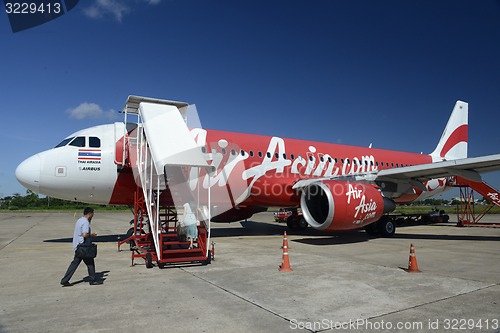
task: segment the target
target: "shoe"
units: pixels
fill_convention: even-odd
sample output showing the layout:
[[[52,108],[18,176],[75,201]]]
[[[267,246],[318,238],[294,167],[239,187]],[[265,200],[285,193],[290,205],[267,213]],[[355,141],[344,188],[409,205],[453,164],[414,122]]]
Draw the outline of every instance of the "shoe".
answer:
[[[69,287],[73,286],[73,284],[69,282],[64,282],[66,283],[62,283],[60,284],[64,287]]]
[[[99,285],[103,284],[103,281],[101,280],[95,280],[97,281],[92,281],[88,284],[93,285]]]

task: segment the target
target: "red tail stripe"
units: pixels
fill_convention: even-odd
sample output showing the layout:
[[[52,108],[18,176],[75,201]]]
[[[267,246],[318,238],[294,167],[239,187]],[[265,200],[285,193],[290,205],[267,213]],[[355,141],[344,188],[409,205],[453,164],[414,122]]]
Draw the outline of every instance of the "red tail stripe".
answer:
[[[467,144],[468,138],[468,125],[464,124],[455,129],[451,135],[450,135],[442,149],[440,155],[441,157],[445,157],[448,152],[457,144],[461,142],[466,142]]]

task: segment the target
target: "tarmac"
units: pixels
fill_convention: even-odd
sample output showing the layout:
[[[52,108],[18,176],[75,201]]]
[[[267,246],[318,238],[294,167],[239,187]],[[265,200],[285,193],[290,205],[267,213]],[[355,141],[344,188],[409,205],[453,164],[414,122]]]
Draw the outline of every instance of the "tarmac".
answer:
[[[500,332],[500,228],[459,228],[451,224],[411,226],[399,228],[393,238],[372,238],[362,231],[339,234],[324,234],[309,228],[303,231],[288,231],[289,257],[293,272],[278,272],[281,262],[284,225],[273,222],[272,212],[256,214],[251,220],[228,224],[213,224],[212,234],[215,245],[215,260],[208,266],[196,265],[146,268],[143,260],[136,260],[136,265],[131,268],[131,256],[127,245],[117,252],[117,239],[124,236],[132,213],[126,212],[111,213],[96,211],[92,230],[97,233],[98,255],[95,268],[105,283],[94,286],[84,281],[87,271],[83,262],[73,277],[74,287],[61,287],[59,282],[72,259],[71,239],[75,221],[82,213],[0,213],[0,332],[163,332],[474,332]],[[421,273],[408,273],[401,268],[407,268],[411,243],[415,245],[416,256]],[[485,216],[491,222],[500,222],[500,216]]]

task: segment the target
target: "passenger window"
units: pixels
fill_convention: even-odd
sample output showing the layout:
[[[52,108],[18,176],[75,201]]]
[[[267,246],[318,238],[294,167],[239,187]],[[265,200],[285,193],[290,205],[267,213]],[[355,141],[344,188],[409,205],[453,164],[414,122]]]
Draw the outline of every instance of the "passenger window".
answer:
[[[291,154],[290,156],[292,161],[293,160],[295,159],[294,154]]]
[[[225,153],[227,153],[225,148],[222,148],[222,154],[225,155],[227,154]]]
[[[232,156],[236,155],[236,152],[233,148],[231,151],[231,155],[234,155]]]
[[[203,146],[201,148],[202,153],[206,153],[206,148],[207,147]]]
[[[78,147],[85,147],[85,143],[86,143],[85,137],[77,137],[68,145]]]
[[[262,152],[260,150],[258,153],[258,156],[262,158],[263,156]]]
[[[269,152],[266,153],[267,158],[271,158],[271,153]]]
[[[241,156],[245,156],[245,151],[243,150],[241,150]]]
[[[275,158],[279,159],[279,154],[277,153],[275,153]]]
[[[89,147],[94,148],[100,148],[101,146],[101,142],[99,138],[97,137],[89,137]]]
[[[283,153],[283,158],[286,159],[286,155],[287,154]]]
[[[252,149],[249,153],[249,154],[252,158],[254,155],[254,153]]]

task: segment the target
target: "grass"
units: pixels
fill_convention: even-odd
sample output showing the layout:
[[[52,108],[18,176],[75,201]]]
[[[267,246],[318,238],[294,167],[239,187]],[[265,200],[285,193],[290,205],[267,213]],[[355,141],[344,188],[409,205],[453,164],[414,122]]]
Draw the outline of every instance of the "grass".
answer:
[[[437,209],[438,211],[443,210],[449,215],[457,214],[457,206],[408,206],[400,205],[392,214],[418,214],[427,213],[433,210],[433,209]],[[483,205],[477,205],[474,207],[474,211],[476,214],[484,211],[489,206]],[[492,214],[500,214],[500,207],[495,206],[487,213]]]

